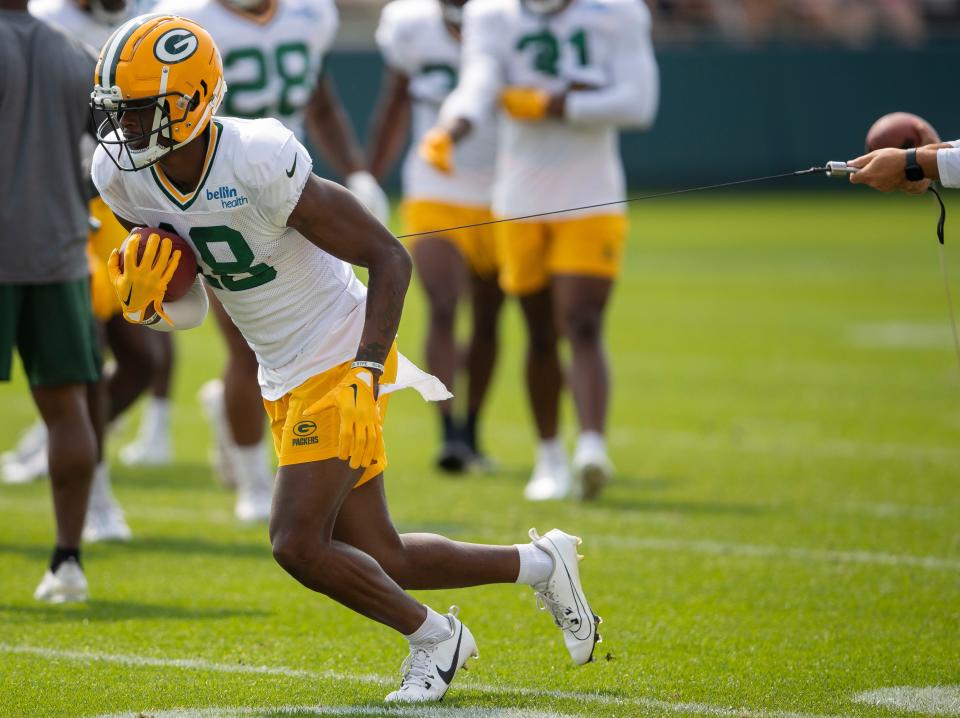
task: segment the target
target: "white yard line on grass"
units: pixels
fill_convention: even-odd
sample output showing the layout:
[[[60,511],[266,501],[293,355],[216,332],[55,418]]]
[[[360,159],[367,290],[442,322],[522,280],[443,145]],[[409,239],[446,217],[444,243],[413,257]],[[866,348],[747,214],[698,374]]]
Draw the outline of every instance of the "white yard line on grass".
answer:
[[[152,718],[259,718],[277,716],[378,716],[402,718],[571,718],[560,713],[510,708],[465,708],[430,706],[317,706],[183,708],[168,710],[148,710],[144,713]],[[123,712],[98,715],[94,718],[130,718],[142,712],[135,710]]]
[[[906,686],[888,687],[859,693],[852,698],[856,702],[884,708],[915,712],[935,716],[960,716],[960,685],[917,687]]]
[[[93,661],[134,666],[165,668],[240,674],[250,673],[316,680],[321,679],[337,681],[395,686],[396,681],[372,675],[342,673],[335,671],[314,671],[278,666],[227,664],[195,659],[172,659],[126,654],[64,650],[36,646],[0,644],[0,653],[36,656],[52,660]],[[457,684],[455,688],[458,692],[477,692],[490,695],[512,694],[534,698],[572,701],[613,706],[638,707],[663,713],[683,713],[722,718],[843,718],[835,715],[820,715],[801,712],[744,708],[696,702],[673,702],[656,699],[620,697],[597,693],[545,690],[507,685],[466,682]],[[437,717],[459,714],[437,708]],[[137,713],[111,714],[126,718]],[[385,716],[391,715],[388,709],[382,709]],[[379,708],[363,709],[371,713]],[[362,713],[360,706],[355,709]]]
[[[812,562],[866,564],[890,566],[904,566],[933,570],[960,571],[960,560],[928,556],[919,556],[855,550],[836,550],[751,544],[708,540],[690,540],[665,538],[627,537],[620,535],[599,535],[593,534],[588,537],[590,543],[618,548],[623,548],[710,554],[714,555],[763,558],[776,557]]]

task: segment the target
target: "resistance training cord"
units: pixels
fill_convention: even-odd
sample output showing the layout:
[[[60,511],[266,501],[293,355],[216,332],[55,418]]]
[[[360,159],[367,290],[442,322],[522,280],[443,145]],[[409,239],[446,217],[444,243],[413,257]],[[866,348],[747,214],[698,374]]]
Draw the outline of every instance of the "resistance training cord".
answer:
[[[846,177],[855,172],[855,168],[849,167],[843,162],[831,161],[822,166],[815,166],[807,169],[715,184],[681,189],[631,197],[620,200],[568,208],[533,214],[509,217],[419,232],[397,235],[398,239],[448,233],[477,227],[532,219],[612,206],[749,184],[753,184],[800,176],[823,175],[834,177]],[[930,189],[939,203],[939,217],[936,231],[939,245],[939,254],[955,351],[959,369],[960,367],[960,341],[952,298],[945,254],[944,229],[946,214],[945,206],[938,191],[931,184]]]

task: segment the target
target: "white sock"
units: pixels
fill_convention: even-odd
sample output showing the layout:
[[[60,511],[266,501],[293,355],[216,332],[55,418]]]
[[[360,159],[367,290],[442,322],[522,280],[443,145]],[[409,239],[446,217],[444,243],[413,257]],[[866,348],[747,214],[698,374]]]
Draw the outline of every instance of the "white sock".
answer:
[[[604,436],[600,433],[595,431],[584,431],[579,435],[577,445],[576,454],[584,453],[595,454],[606,454],[606,445]]]
[[[166,432],[169,426],[170,408],[170,402],[168,399],[154,396],[149,401],[146,407],[146,413],[145,417],[154,432]]]
[[[233,464],[237,473],[238,487],[248,490],[261,489],[269,490],[272,486],[272,479],[266,463],[265,442],[262,440],[255,444],[242,446],[236,445],[230,448],[233,459]]]
[[[516,583],[533,586],[544,582],[548,580],[554,568],[554,562],[550,555],[532,543],[516,544],[520,559],[520,567]]]
[[[429,607],[425,607],[427,612],[426,618],[423,624],[413,633],[405,636],[411,644],[427,644],[436,643],[442,640],[449,638],[451,634],[451,628],[450,623],[446,616],[441,615]]]
[[[92,509],[100,511],[108,509],[114,502],[110,483],[109,468],[106,462],[101,462],[95,466],[93,477],[90,489],[88,504]]]
[[[541,440],[538,447],[538,461],[561,461],[565,459],[565,448],[562,441],[559,436],[551,439]]]

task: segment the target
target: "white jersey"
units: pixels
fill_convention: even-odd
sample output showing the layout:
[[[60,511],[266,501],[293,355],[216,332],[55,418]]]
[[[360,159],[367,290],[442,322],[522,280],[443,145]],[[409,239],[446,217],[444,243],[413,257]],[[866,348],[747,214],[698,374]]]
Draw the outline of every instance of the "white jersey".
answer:
[[[438,0],[394,0],[384,7],[376,34],[377,43],[387,65],[408,78],[412,110],[412,143],[403,165],[403,190],[405,198],[437,201],[469,206],[486,207],[490,205],[496,149],[496,121],[488,116],[476,126],[473,134],[457,146],[454,159],[454,172],[449,175],[441,173],[420,157],[417,149],[424,134],[437,124],[440,106],[457,84],[460,66],[461,43],[452,36],[444,22]]]
[[[534,87],[553,93],[568,91],[563,120],[520,121],[505,117],[501,129],[493,207],[499,215],[530,214],[624,199],[625,183],[618,145],[618,126],[650,126],[656,111],[659,91],[658,71],[650,38],[650,14],[642,0],[574,0],[557,14],[542,16],[528,11],[520,0],[476,0],[465,5],[463,69],[459,86],[445,103],[441,115],[446,119],[460,117],[475,122],[495,111],[501,91],[507,86]],[[604,207],[603,213],[619,211]],[[580,214],[597,214],[598,209]]]
[[[214,119],[203,173],[197,191],[184,194],[167,180],[158,164],[136,172],[120,171],[100,145],[95,152],[92,177],[101,195],[117,216],[140,226],[170,228],[190,243],[203,276],[257,356],[262,395],[275,401],[312,376],[355,357],[364,322],[366,289],[348,264],[323,251],[286,224],[312,170],[311,157],[290,131],[274,119],[246,120],[225,117]]]
[[[197,22],[209,32],[221,53],[228,90],[220,110],[224,116],[247,118],[275,117],[302,139],[305,109],[320,77],[324,58],[335,38],[338,26],[338,14],[333,0],[274,0],[273,9],[262,18],[231,8],[218,0],[161,0],[150,11],[184,16]]]
[[[81,9],[73,0],[30,0],[28,7],[30,14],[44,21],[57,26],[64,30],[71,36],[90,46],[98,54],[106,41],[112,33],[125,19],[114,25],[105,24],[95,19],[91,13]]]

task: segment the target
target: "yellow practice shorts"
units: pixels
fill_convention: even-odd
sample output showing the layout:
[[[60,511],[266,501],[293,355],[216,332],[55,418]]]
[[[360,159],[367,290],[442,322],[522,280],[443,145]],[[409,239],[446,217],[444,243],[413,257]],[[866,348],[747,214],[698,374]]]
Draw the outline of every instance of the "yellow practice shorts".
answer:
[[[264,400],[264,407],[270,420],[275,449],[280,466],[298,464],[337,458],[339,451],[339,415],[335,407],[315,415],[305,416],[305,410],[335,388],[350,368],[352,362],[346,362],[313,377],[276,401]],[[374,463],[365,469],[355,487],[364,484],[382,473],[387,465],[387,457],[384,451],[374,459]],[[398,358],[397,348],[395,344],[388,355],[381,383],[392,383],[396,381]],[[385,420],[390,395],[383,395],[378,400],[381,418]]]
[[[553,275],[575,275],[614,278],[618,275],[621,267],[627,233],[627,218],[623,215],[613,214],[545,222],[506,222],[494,225],[500,267],[499,280],[502,289],[509,294],[522,296],[544,289]]]
[[[401,208],[405,233],[427,232],[432,230],[491,221],[492,215],[488,208],[471,207],[424,200],[405,200]],[[496,244],[491,225],[458,230],[447,234],[425,235],[407,238],[407,245],[412,252],[417,242],[430,237],[437,238],[450,242],[456,246],[473,272],[481,277],[496,276],[499,266],[496,253]]]
[[[99,321],[106,321],[122,311],[107,270],[107,262],[112,250],[119,247],[129,233],[119,223],[106,203],[97,196],[89,202],[89,215],[97,222],[97,228],[92,228],[88,236],[87,253],[91,274],[91,299],[94,314]]]

